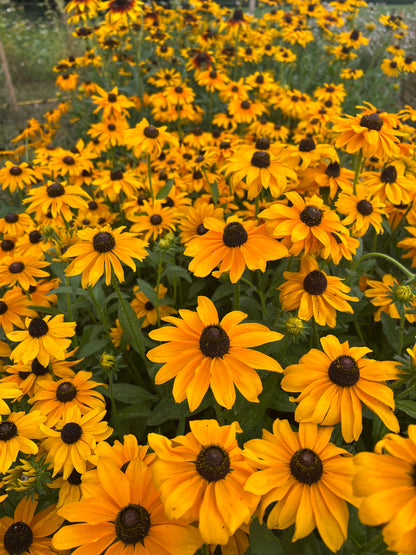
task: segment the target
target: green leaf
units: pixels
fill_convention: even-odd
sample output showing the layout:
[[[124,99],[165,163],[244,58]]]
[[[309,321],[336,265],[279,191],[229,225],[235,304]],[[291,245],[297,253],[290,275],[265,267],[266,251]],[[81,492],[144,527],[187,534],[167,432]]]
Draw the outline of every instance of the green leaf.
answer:
[[[414,419],[416,419],[416,403],[415,401],[407,400],[399,400],[395,402],[395,409],[405,413]]]
[[[145,403],[154,402],[159,398],[157,396],[150,393],[145,389],[139,386],[132,384],[121,383],[113,384],[113,393],[116,400],[127,404],[134,405]]]
[[[174,401],[173,398],[165,397],[155,406],[152,412],[147,421],[147,426],[157,426],[169,420],[177,420],[190,415],[186,402],[179,404]]]
[[[167,180],[165,185],[159,190],[156,196],[156,200],[164,199],[167,197],[175,181],[173,178],[171,178]]]
[[[117,412],[121,420],[141,418],[146,418],[149,414],[151,410],[149,406],[145,405],[130,405]]]
[[[136,313],[128,302],[124,298],[123,301],[119,307],[118,312],[119,321],[124,334],[126,334],[128,342],[136,352],[140,354],[145,361],[145,354],[144,338],[141,329],[141,325],[142,319],[138,319]]]
[[[285,555],[286,553],[278,538],[267,527],[264,523],[261,525],[256,517],[250,527],[250,533],[249,537],[250,541],[250,551],[252,555]]]
[[[381,321],[384,335],[390,345],[397,351],[398,345],[398,329],[397,322],[392,318],[385,312],[381,312]]]
[[[91,355],[99,352],[104,350],[108,342],[108,339],[98,339],[93,341],[89,341],[81,347],[76,355],[84,358]]]
[[[188,270],[180,266],[175,265],[171,265],[166,267],[165,271],[162,273],[162,277],[165,275],[171,285],[172,283],[173,285],[174,279],[181,278],[186,280],[187,282],[192,283],[192,279]]]
[[[214,202],[214,206],[218,204],[219,196],[219,191],[217,183],[217,180],[213,180],[215,181],[211,184],[211,189],[212,197]]]

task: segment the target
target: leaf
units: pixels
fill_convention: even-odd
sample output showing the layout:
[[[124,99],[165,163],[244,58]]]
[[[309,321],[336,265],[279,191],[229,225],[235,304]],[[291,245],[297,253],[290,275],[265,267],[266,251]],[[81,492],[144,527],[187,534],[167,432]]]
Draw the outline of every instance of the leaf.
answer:
[[[184,279],[190,283],[192,283],[192,279],[188,270],[180,266],[174,265],[169,265],[162,274],[162,276],[166,276],[170,284],[174,284],[174,279],[180,278]]]
[[[93,341],[89,341],[81,347],[77,354],[77,356],[84,358],[86,357],[104,350],[108,342],[108,339],[98,339]]]
[[[156,196],[156,200],[164,199],[167,197],[175,181],[172,177],[166,181],[166,182],[164,186],[159,190]]]
[[[118,401],[131,405],[135,405],[143,403],[155,402],[158,398],[157,396],[150,393],[145,389],[139,386],[132,384],[121,383],[113,384],[113,390],[114,398]]]
[[[189,411],[186,402],[179,404],[174,401],[173,398],[165,397],[155,406],[152,412],[147,421],[147,426],[157,426],[169,420],[176,420],[180,419],[185,416],[189,416]]]
[[[279,540],[265,524],[260,524],[257,518],[255,518],[250,527],[250,533],[249,537],[250,541],[250,551],[252,555],[285,555],[285,551]]]
[[[415,401],[407,400],[399,400],[395,402],[395,409],[405,413],[414,419],[416,419],[416,403]]]
[[[211,184],[210,185],[214,205],[216,205],[218,204],[219,196],[219,192],[217,182],[217,180],[213,180],[215,181]]]
[[[126,334],[129,343],[135,351],[141,355],[145,361],[145,348],[143,335],[141,329],[141,323],[143,319],[138,319],[134,310],[128,302],[124,298],[122,303],[121,301],[118,311],[118,315],[123,334]]]
[[[117,412],[121,420],[141,418],[146,418],[149,414],[151,410],[149,406],[145,405],[130,405]]]
[[[394,319],[390,317],[390,315],[385,312],[381,312],[381,321],[384,335],[387,340],[392,347],[397,351],[399,341],[398,340],[398,327]]]

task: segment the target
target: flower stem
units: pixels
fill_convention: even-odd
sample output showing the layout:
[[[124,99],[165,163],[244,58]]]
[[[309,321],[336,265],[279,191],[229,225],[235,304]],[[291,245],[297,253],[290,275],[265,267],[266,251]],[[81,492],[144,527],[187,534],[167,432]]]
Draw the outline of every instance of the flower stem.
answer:
[[[234,284],[233,293],[233,310],[239,310],[240,302],[240,282],[238,281]]]
[[[379,257],[384,259],[395,265],[403,271],[406,275],[408,279],[415,279],[415,275],[404,266],[396,260],[390,256],[383,253],[372,252],[366,254],[361,257],[353,264],[352,269],[355,269],[360,262],[365,259],[373,257]]]
[[[118,413],[114,397],[113,384],[113,373],[111,370],[109,373],[109,378],[108,382],[109,392],[111,400],[111,408],[114,424],[115,431],[118,438],[122,441],[123,435],[121,431],[121,427]]]

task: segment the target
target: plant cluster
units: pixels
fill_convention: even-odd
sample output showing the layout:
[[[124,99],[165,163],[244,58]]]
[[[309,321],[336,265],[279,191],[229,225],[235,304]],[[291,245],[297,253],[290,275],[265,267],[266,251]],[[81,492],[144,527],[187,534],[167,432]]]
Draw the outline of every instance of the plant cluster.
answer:
[[[416,470],[416,350],[414,326],[416,312],[416,215],[415,108],[398,105],[402,79],[416,70],[407,22],[393,13],[373,21],[363,0],[264,2],[262,18],[199,0],[167,8],[134,0],[72,0],[66,5],[69,29],[84,46],[84,55],[67,57],[54,66],[57,86],[66,98],[40,121],[33,117],[12,141],[14,149],[0,151],[0,416],[0,553],[6,555],[56,553],[125,555],[283,553],[414,553]]]

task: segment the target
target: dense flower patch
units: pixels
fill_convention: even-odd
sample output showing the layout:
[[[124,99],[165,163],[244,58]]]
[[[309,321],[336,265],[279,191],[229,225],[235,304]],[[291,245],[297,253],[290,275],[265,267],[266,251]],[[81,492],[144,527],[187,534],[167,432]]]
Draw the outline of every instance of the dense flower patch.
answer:
[[[398,104],[401,83],[416,70],[415,47],[407,22],[397,15],[375,16],[362,0],[263,2],[261,18],[205,0],[175,5],[169,9],[132,0],[72,0],[67,4],[68,24],[83,55],[66,58],[54,67],[63,101],[40,122],[34,119],[13,139],[14,149],[1,152],[0,185],[0,554],[31,553],[190,555],[197,553],[324,553],[415,552],[416,519],[416,350],[414,324],[416,316],[416,213],[415,108]]]

